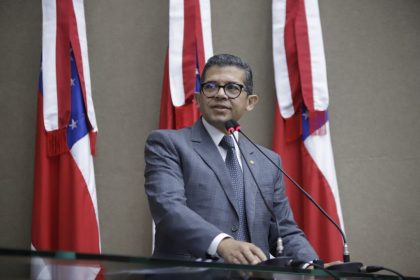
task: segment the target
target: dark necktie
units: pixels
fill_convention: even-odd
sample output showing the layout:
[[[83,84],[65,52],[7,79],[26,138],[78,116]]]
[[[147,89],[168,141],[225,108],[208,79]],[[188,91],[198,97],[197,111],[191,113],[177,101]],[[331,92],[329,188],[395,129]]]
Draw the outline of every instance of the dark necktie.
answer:
[[[234,193],[236,198],[237,208],[239,212],[239,228],[236,234],[236,239],[240,240],[249,241],[247,226],[247,222],[245,209],[244,194],[244,184],[243,173],[241,168],[237,157],[235,151],[235,146],[232,137],[228,136],[224,136],[221,141],[219,145],[227,151],[227,154],[225,162],[230,175]]]

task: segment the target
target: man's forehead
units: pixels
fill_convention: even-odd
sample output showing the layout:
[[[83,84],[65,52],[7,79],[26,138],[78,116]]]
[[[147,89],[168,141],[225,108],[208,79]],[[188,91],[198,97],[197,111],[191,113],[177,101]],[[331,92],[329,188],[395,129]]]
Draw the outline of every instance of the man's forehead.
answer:
[[[245,78],[245,73],[244,69],[238,67],[233,65],[229,65],[223,66],[214,65],[210,67],[206,70],[205,76],[205,80],[222,79],[227,79],[227,80],[231,79],[238,80],[243,82]]]

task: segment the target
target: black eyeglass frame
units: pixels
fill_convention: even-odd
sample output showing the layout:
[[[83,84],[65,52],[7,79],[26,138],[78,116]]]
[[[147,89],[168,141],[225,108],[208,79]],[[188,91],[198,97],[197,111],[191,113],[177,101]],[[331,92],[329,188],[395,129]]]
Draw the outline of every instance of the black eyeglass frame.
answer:
[[[223,85],[220,85],[214,82],[208,81],[210,82],[205,82],[200,84],[200,92],[205,96],[208,98],[214,98],[220,90],[220,88],[223,88],[223,90],[226,96],[230,99],[235,99],[239,97],[245,87],[244,85],[232,82],[229,82]],[[206,95],[204,92],[203,87],[208,84],[213,84],[218,87],[215,95],[211,96]],[[229,85],[234,85],[239,86],[240,89],[238,94],[234,97],[230,96],[226,91],[225,87]]]

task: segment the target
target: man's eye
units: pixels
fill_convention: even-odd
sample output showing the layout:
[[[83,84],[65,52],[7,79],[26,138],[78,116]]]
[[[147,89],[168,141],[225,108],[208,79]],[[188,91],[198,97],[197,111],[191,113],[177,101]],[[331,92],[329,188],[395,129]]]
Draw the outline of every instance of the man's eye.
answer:
[[[233,91],[239,91],[240,89],[241,88],[237,85],[232,83],[228,84],[224,87],[228,90]]]
[[[213,83],[208,83],[204,85],[204,89],[208,89],[209,90],[217,88],[217,85]]]

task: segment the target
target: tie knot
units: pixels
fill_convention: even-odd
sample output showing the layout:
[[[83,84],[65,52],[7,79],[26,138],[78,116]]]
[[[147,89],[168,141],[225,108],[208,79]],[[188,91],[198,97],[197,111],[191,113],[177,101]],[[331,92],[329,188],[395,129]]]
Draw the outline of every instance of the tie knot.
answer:
[[[234,143],[232,137],[228,136],[224,136],[220,142],[219,145],[223,148],[227,150],[232,149],[234,149],[235,148]]]

